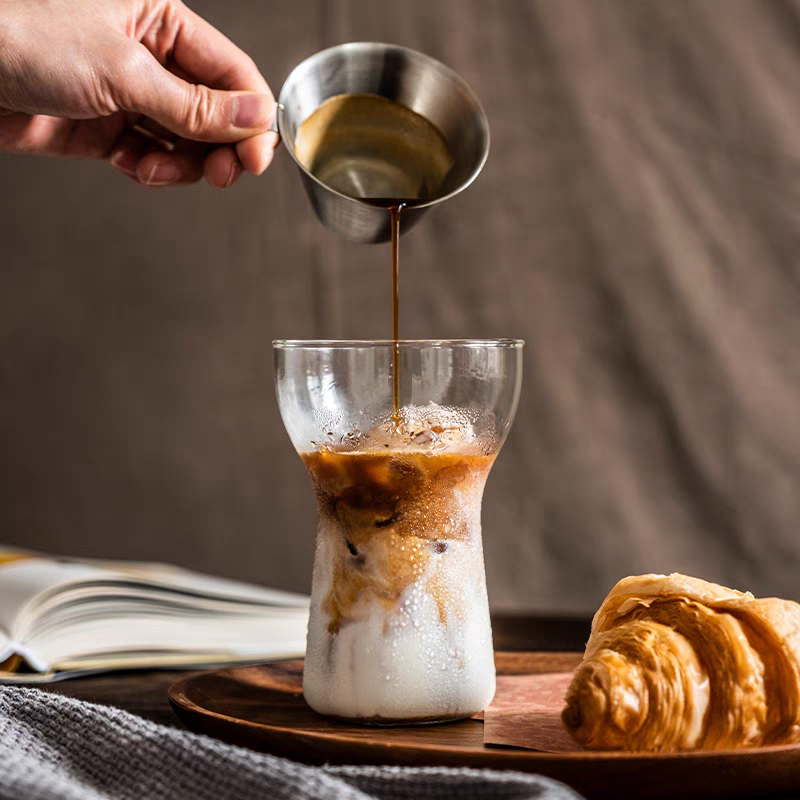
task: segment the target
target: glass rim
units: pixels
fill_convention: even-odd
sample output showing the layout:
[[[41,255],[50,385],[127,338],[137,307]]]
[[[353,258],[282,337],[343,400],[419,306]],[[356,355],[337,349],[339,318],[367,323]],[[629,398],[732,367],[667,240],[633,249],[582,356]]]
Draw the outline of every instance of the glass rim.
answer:
[[[288,349],[361,349],[391,347],[396,346],[402,350],[429,348],[475,348],[498,349],[519,349],[523,347],[525,340],[509,338],[499,338],[495,339],[409,339],[405,340],[377,339],[368,340],[348,339],[337,340],[333,339],[300,340],[292,339],[277,339],[272,342],[273,348],[277,350]]]

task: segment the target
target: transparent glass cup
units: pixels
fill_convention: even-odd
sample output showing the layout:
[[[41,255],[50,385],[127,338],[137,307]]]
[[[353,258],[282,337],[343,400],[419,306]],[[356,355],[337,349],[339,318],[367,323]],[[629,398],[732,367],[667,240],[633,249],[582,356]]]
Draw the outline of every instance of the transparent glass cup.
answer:
[[[495,675],[481,536],[481,502],[486,478],[510,428],[520,393],[522,342],[517,340],[381,341],[274,341],[277,395],[284,424],[311,477],[318,503],[318,523],[303,691],[309,705],[323,715],[374,724],[406,724],[444,721],[467,717],[483,709],[494,697]],[[399,393],[396,409],[393,397],[393,362],[397,365]]]

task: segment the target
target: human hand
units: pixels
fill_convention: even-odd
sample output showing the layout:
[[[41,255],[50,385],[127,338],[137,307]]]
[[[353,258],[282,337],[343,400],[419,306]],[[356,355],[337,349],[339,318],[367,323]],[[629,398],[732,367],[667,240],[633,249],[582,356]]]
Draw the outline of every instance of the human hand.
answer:
[[[0,151],[107,159],[117,169],[147,187],[193,183],[202,177],[218,188],[230,187],[244,169],[256,175],[267,169],[279,140],[269,129],[276,109],[272,92],[251,58],[179,0],[1,0],[0,5]]]

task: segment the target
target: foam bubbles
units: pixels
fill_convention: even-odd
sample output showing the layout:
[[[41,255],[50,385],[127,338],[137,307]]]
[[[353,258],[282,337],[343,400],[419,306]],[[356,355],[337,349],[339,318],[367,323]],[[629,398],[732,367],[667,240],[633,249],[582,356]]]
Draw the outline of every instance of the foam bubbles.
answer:
[[[319,437],[313,443],[315,447],[357,450],[379,450],[384,449],[441,452],[456,452],[490,454],[496,451],[495,415],[485,409],[444,406],[432,402],[423,406],[406,405],[395,412],[387,412],[365,431],[353,426],[342,432],[334,433],[329,422],[321,426]]]

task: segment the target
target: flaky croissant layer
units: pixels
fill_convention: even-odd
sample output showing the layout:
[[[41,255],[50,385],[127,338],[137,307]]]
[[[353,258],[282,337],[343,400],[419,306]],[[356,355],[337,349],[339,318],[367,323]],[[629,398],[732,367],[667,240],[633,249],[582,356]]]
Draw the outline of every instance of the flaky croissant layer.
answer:
[[[585,655],[569,687],[561,719],[575,740],[587,748],[646,751],[673,751],[697,749],[721,749],[800,741],[800,604],[775,598],[762,599],[682,574],[633,576],[623,579],[613,588],[595,615]]]

